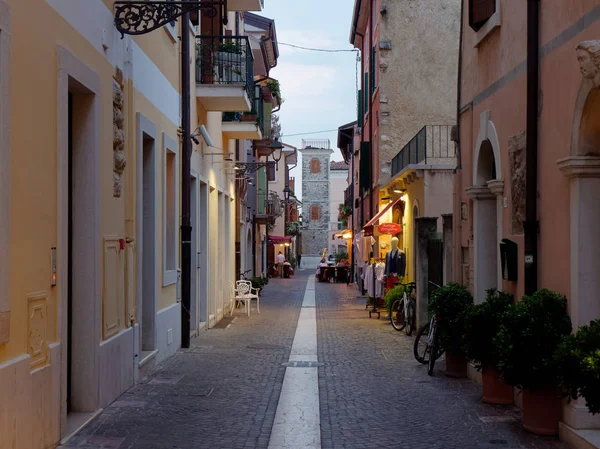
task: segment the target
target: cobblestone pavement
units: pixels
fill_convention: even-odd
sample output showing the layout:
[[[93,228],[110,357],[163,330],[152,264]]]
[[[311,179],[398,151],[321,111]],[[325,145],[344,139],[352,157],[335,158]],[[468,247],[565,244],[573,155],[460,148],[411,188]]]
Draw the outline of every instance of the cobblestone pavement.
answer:
[[[518,408],[482,404],[480,386],[466,379],[451,379],[444,376],[445,361],[443,357],[437,362],[433,378],[427,375],[426,368],[414,360],[412,347],[414,339],[394,330],[387,320],[368,317],[364,300],[357,297],[358,292],[354,286],[317,284],[316,293],[317,306],[318,358],[326,365],[319,369],[319,378],[322,448],[368,449],[383,448],[505,449],[510,448],[545,449],[568,449],[565,445],[552,438],[532,436],[521,429]]]
[[[257,314],[254,308],[250,318],[240,312],[236,312],[237,319],[228,329],[210,330],[193,339],[190,350],[182,350],[159,366],[148,378],[124,394],[78,435],[67,443],[66,448],[101,449],[234,449],[267,448],[286,368],[280,365],[288,361],[305,288],[308,272],[289,279],[271,281],[261,297],[261,313]]]
[[[319,361],[325,363],[319,370],[319,393],[322,449],[430,448],[459,449],[567,449],[555,439],[536,437],[521,431],[518,410],[512,407],[495,407],[482,404],[480,387],[468,380],[448,379],[443,374],[443,358],[434,377],[427,377],[426,367],[417,363],[412,356],[413,339],[393,330],[386,320],[369,319],[364,303],[353,286],[316,283],[316,290]],[[123,395],[78,435],[69,441],[65,448],[95,449],[234,449],[267,448],[285,372],[281,364],[288,361],[308,275],[314,271],[306,270],[289,280],[273,280],[266,288],[261,300],[261,315],[254,313],[250,318],[238,312],[236,321],[227,329],[211,330],[192,340],[192,348],[181,351],[163,363],[146,379]]]

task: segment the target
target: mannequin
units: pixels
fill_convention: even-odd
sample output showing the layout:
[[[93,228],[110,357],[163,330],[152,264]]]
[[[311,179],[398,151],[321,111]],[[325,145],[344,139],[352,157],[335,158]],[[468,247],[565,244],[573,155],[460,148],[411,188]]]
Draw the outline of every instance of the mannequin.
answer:
[[[385,265],[385,275],[387,279],[386,286],[388,290],[394,287],[394,283],[398,282],[400,278],[404,277],[406,266],[406,257],[404,252],[398,248],[398,244],[399,240],[396,236],[391,239],[391,250],[386,254]]]

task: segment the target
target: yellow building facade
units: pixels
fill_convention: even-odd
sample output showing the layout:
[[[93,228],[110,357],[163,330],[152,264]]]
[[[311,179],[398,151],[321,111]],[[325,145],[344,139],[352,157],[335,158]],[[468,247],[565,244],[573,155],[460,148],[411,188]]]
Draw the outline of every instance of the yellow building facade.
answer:
[[[181,346],[181,308],[179,295],[181,175],[181,89],[179,20],[147,35],[121,38],[114,25],[113,0],[0,0],[0,255],[0,406],[0,449],[38,449],[55,447]],[[203,154],[236,152],[235,134],[224,134],[221,109],[209,108],[200,99],[199,85],[192,83],[192,123],[206,128],[215,148],[194,145],[192,160],[192,223],[198,258],[192,256],[192,334],[217,322],[230,308],[228,288],[235,278],[235,178],[221,157]],[[231,2],[236,9],[261,7],[261,2]],[[194,36],[200,32],[200,19],[192,28]],[[193,37],[191,54],[196,55],[197,38]],[[194,74],[196,58],[189,62]]]

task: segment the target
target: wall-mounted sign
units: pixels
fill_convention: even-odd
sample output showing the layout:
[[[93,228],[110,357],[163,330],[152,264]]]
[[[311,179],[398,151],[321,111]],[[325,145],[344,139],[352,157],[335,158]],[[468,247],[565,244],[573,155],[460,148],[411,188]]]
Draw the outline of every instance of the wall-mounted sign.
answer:
[[[380,234],[393,235],[400,233],[402,231],[402,227],[400,224],[394,223],[385,223],[378,226],[378,231]]]

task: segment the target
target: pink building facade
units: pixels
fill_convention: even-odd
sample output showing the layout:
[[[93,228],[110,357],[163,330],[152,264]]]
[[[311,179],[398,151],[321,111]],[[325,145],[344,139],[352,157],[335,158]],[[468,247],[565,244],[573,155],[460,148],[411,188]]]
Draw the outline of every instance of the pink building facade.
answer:
[[[455,178],[453,213],[453,279],[470,287],[477,302],[483,302],[486,289],[495,288],[512,293],[519,299],[527,290],[526,272],[532,270],[535,288],[549,288],[567,296],[574,329],[600,317],[600,277],[598,271],[600,264],[600,70],[600,7],[597,0],[533,2],[539,5],[539,77],[537,83],[537,114],[528,117],[527,104],[534,104],[531,86],[528,93],[528,28],[527,1],[489,0],[486,11],[474,10],[485,1],[463,0],[459,105],[460,162]],[[565,406],[561,434],[566,439],[579,429],[600,428],[600,419],[589,414],[582,402],[577,401]],[[531,234],[538,248],[526,246],[524,222],[527,218],[527,201],[534,203],[538,200],[532,214],[540,227]],[[528,153],[537,147],[537,157],[528,159],[537,163],[537,180],[534,191],[527,186]],[[526,134],[537,128],[537,146]]]

